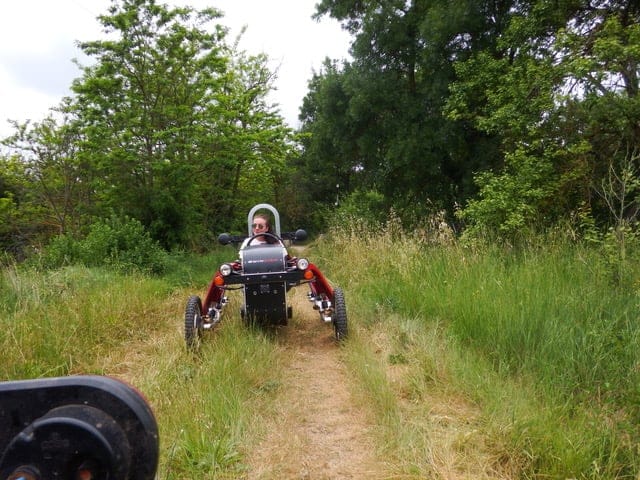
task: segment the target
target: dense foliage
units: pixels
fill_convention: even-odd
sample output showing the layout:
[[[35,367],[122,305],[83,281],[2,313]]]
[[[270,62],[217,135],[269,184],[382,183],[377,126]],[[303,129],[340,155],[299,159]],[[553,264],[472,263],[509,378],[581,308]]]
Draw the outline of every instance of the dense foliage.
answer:
[[[107,266],[117,271],[130,272],[162,273],[165,269],[167,261],[167,254],[156,241],[152,239],[141,223],[135,219],[112,217],[111,218],[97,221],[90,226],[88,234],[80,239],[73,238],[72,234],[65,234],[54,237],[38,260],[46,267],[53,268],[80,264],[88,267]]]
[[[544,0],[511,1],[425,0],[322,0],[317,12],[337,18],[354,36],[351,62],[340,65],[330,61],[312,78],[301,114],[306,140],[302,162],[308,169],[322,162],[330,167],[310,180],[317,192],[329,192],[336,181],[352,190],[372,189],[381,192],[397,212],[431,211],[445,207],[451,214],[461,205],[460,217],[471,229],[496,231],[510,236],[530,226],[546,226],[586,208],[599,225],[620,225],[636,221],[640,110],[638,106],[640,47],[640,7],[633,1],[572,0],[559,2]]]
[[[640,103],[640,6],[631,0],[511,0],[500,2],[481,0],[321,0],[315,15],[336,18],[352,35],[350,61],[327,60],[312,77],[300,111],[301,131],[293,132],[266,99],[276,74],[268,70],[266,55],[250,55],[229,43],[217,9],[170,8],[153,0],[114,0],[107,14],[97,17],[108,38],[78,45],[93,61],[72,84],[73,96],[63,100],[54,116],[35,124],[15,125],[15,135],[5,141],[14,154],[0,157],[0,246],[16,256],[58,234],[86,235],[92,222],[115,215],[136,219],[165,248],[206,249],[214,231],[239,230],[250,206],[263,201],[276,204],[288,226],[323,230],[330,219],[359,210],[363,215],[383,218],[391,209],[412,227],[434,212],[446,212],[450,223],[470,236],[488,232],[511,239],[568,219],[583,228],[580,235],[617,238],[622,246],[629,235],[635,235],[640,189]]]
[[[107,14],[99,17],[108,38],[78,45],[93,62],[82,68],[82,76],[72,83],[73,96],[58,106],[58,115],[33,125],[16,125],[16,134],[5,141],[16,154],[2,161],[7,167],[0,172],[1,224],[5,225],[1,239],[5,248],[44,239],[53,234],[83,234],[95,219],[115,215],[135,218],[166,248],[183,247],[198,248],[210,240],[209,229],[219,232],[235,226],[233,212],[261,201],[275,201],[276,186],[281,184],[285,160],[295,151],[295,137],[273,106],[265,101],[275,75],[267,69],[265,55],[250,56],[226,42],[226,28],[217,23],[222,13],[214,9],[172,8],[159,5],[153,0],[114,0]]]

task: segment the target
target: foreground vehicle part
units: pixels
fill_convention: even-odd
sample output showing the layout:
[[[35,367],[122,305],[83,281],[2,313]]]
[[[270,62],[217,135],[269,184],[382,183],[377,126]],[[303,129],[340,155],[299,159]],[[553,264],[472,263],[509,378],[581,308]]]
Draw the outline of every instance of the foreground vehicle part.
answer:
[[[159,453],[158,429],[153,413],[144,399],[134,388],[112,378],[96,376],[73,376],[68,377],[6,382],[0,384],[0,466],[0,478],[15,480],[48,480],[52,479],[71,480],[151,480],[155,477]]]

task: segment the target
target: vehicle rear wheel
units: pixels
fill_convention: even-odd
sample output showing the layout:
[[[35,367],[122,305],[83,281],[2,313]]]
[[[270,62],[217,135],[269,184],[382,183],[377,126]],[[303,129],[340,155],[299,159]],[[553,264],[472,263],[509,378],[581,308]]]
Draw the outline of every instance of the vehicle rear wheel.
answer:
[[[334,291],[334,307],[333,320],[332,320],[335,332],[336,341],[341,341],[347,338],[348,334],[348,327],[346,305],[342,288],[336,288]]]
[[[188,300],[185,312],[185,340],[188,349],[195,350],[200,346],[204,328],[203,325],[201,299],[197,296],[193,295]]]

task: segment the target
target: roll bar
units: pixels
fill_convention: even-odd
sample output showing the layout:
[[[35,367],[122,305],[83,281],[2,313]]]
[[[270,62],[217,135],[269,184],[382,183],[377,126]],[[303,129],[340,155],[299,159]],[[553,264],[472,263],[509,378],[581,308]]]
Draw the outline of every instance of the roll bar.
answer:
[[[252,228],[253,218],[256,212],[263,209],[268,210],[273,214],[275,231],[273,232],[279,237],[281,236],[280,227],[280,219],[279,214],[276,208],[270,204],[264,203],[255,205],[249,212],[248,217],[248,236],[252,236],[253,234]]]

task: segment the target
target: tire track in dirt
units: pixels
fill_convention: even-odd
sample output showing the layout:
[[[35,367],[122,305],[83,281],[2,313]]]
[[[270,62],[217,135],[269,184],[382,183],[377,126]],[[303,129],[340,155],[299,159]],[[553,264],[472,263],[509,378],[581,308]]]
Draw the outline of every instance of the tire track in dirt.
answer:
[[[367,415],[353,403],[349,387],[349,375],[340,357],[340,347],[335,343],[332,326],[322,324],[317,313],[313,311],[303,292],[292,292],[294,316],[288,327],[280,330],[278,337],[289,363],[279,396],[275,417],[268,419],[264,437],[254,451],[249,453],[247,480],[294,479],[332,480],[349,479],[376,479],[389,478],[385,474],[385,465],[376,456],[373,439],[373,425],[366,420]]]

